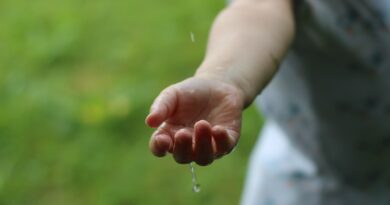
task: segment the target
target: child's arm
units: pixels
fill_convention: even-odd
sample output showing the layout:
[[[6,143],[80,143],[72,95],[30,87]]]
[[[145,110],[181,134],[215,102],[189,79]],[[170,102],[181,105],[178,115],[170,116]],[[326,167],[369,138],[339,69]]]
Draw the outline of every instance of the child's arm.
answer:
[[[236,0],[217,17],[213,26],[210,36],[206,57],[200,67],[196,72],[196,76],[221,79],[232,82],[243,91],[245,98],[245,105],[249,105],[253,100],[271,79],[277,68],[279,63],[286,52],[294,34],[294,25],[292,9],[293,0]]]
[[[201,165],[210,164],[213,160],[230,152],[238,141],[240,134],[242,110],[252,102],[255,97],[265,86],[276,71],[278,63],[286,52],[293,37],[294,27],[292,9],[292,0],[236,0],[218,16],[213,26],[205,59],[193,77],[173,85],[163,90],[153,103],[151,111],[146,120],[149,126],[158,128],[151,138],[150,149],[157,156],[163,156],[169,151],[178,163],[187,163],[194,161]]]

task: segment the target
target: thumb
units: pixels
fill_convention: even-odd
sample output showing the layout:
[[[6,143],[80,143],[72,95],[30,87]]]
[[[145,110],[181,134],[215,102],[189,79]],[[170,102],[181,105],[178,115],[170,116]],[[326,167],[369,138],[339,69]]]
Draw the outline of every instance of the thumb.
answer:
[[[151,109],[149,114],[146,118],[146,124],[150,126],[151,127],[157,127],[161,125],[166,119],[172,115],[174,110],[177,105],[177,89],[172,86],[170,86],[162,91],[159,95],[155,100],[151,107]]]

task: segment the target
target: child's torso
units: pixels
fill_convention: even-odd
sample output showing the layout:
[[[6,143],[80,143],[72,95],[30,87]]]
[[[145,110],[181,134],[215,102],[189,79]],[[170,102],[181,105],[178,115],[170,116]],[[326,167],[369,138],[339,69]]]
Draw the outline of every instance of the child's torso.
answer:
[[[338,177],[348,184],[361,187],[373,184],[381,184],[390,188],[390,109],[390,0],[307,0],[297,7],[297,36],[291,51],[282,65],[280,71],[262,95],[260,101],[265,115],[274,120],[287,132],[292,142],[297,146],[322,169]]]

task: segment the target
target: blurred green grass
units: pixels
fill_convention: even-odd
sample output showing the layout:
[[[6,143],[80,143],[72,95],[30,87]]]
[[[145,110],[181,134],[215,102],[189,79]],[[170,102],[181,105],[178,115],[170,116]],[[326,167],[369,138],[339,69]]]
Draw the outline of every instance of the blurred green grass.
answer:
[[[224,7],[225,1],[171,0],[164,1],[104,0],[69,0],[65,1],[51,0],[0,0],[0,204],[58,205],[67,204],[169,205],[174,204],[198,204],[223,205],[238,204],[250,150],[254,143],[262,121],[253,107],[245,112],[241,142],[234,153],[208,167],[195,167],[203,190],[198,194],[191,193],[191,178],[188,166],[178,165],[169,157],[157,159],[150,154],[147,147],[149,137],[153,130],[144,126],[144,118],[154,97],[166,86],[192,75],[202,58],[209,27],[217,12]],[[196,42],[191,43],[190,32],[195,34]]]

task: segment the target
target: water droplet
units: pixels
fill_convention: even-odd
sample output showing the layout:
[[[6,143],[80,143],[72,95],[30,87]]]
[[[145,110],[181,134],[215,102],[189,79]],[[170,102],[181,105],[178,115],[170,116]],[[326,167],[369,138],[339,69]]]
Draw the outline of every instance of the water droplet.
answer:
[[[197,181],[197,178],[195,173],[195,169],[193,164],[192,162],[188,165],[190,166],[190,170],[192,177],[192,191],[196,193],[199,193],[201,190],[200,185]]]
[[[194,191],[192,192],[199,193],[201,190],[200,185],[198,184],[194,184],[192,190]]]
[[[194,44],[195,40],[195,36],[193,32],[191,30],[190,34],[191,40]]]

